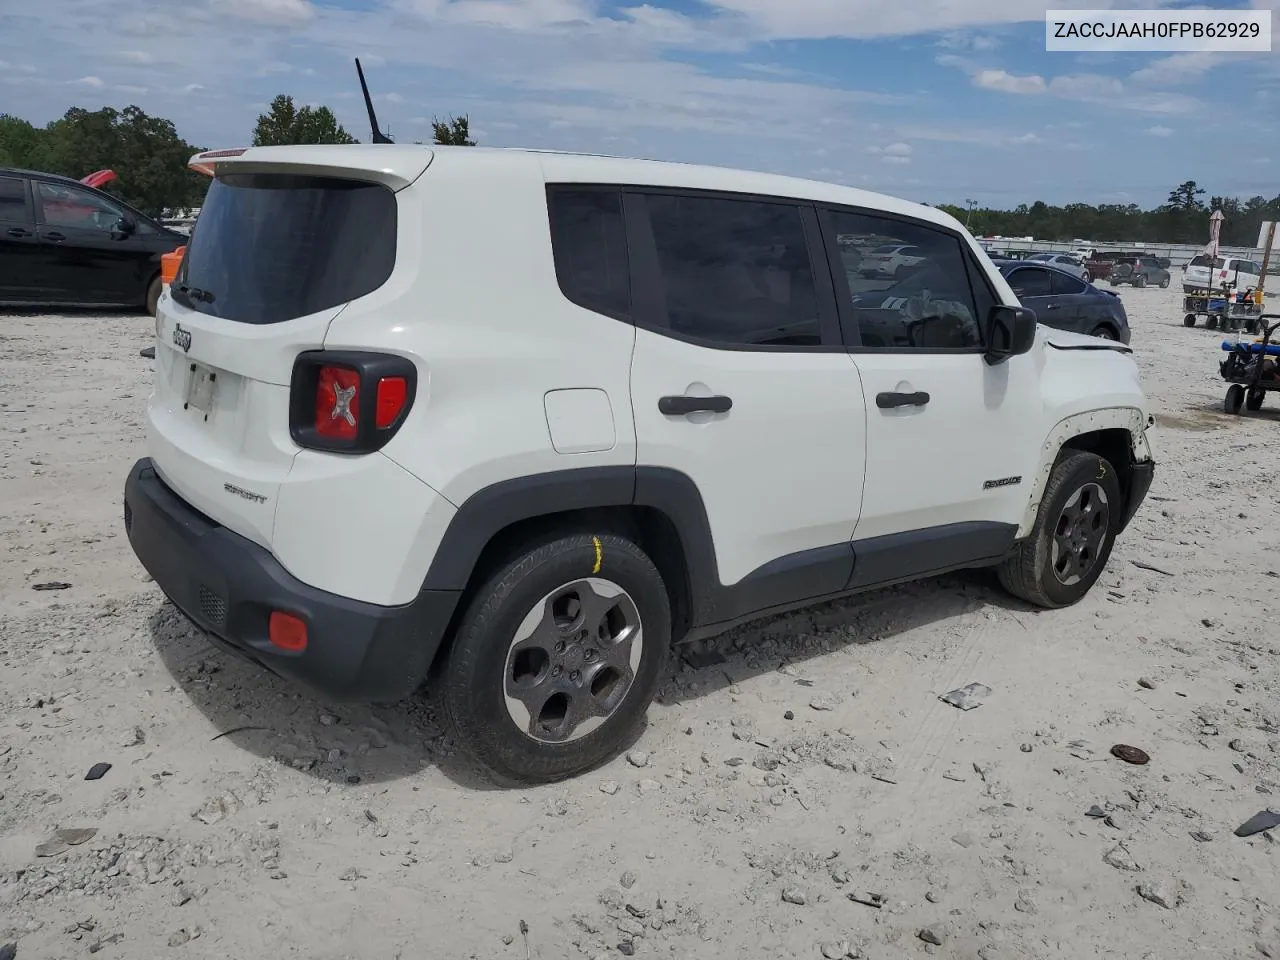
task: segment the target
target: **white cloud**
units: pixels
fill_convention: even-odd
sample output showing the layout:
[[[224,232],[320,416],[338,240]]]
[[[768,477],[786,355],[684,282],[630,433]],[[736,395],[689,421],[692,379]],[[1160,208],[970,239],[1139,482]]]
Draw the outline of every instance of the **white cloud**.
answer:
[[[1215,52],[1196,51],[1177,53],[1158,59],[1131,74],[1129,80],[1152,86],[1166,86],[1198,83],[1203,80],[1206,74],[1216,66],[1231,59],[1235,55]]]
[[[1046,85],[1043,77],[1037,75],[1017,76],[1000,69],[983,69],[974,74],[973,79],[974,85],[984,89],[1016,94],[1033,94],[1046,92]]]
[[[96,89],[100,89],[104,87],[104,82],[101,78],[94,76],[84,76],[73,82],[84,86]]]
[[[1041,144],[1045,142],[1044,138],[1033,132],[1029,132],[1018,136],[1012,137],[1007,141],[1012,145],[1032,145]]]
[[[128,50],[115,53],[115,58],[121,61],[128,63],[143,65],[153,64],[156,61],[154,55],[145,51],[133,50]]]
[[[1154,125],[1146,129],[1144,132],[1153,137],[1166,138],[1172,136],[1176,131],[1169,127],[1161,125]]]
[[[127,84],[114,85],[112,89],[116,92],[128,95],[143,95],[148,92],[148,88],[144,86],[131,85]]]
[[[1038,74],[1017,75],[1002,69],[981,67],[972,60],[954,55],[944,55],[935,59],[939,64],[954,67],[968,73],[974,86],[990,91],[1020,96],[1048,96],[1085,103],[1158,114],[1181,114],[1198,112],[1204,106],[1199,100],[1186,94],[1130,89],[1120,78],[1094,73],[1066,74],[1048,78]]]
[[[315,10],[309,0],[211,0],[215,11],[226,13],[239,18],[264,24],[294,26],[310,21],[315,16]]]

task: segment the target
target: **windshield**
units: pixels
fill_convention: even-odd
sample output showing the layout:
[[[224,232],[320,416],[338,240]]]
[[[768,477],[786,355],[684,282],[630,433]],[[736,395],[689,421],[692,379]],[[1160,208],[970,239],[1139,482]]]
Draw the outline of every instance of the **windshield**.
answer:
[[[871,250],[871,253],[892,253],[900,249],[905,249],[900,245],[891,244],[889,245],[884,245],[876,247]]]
[[[213,180],[172,290],[175,300],[197,311],[228,320],[256,324],[280,322],[335,307],[378,289],[392,273],[396,251],[396,198],[388,188],[368,182],[324,177],[277,174],[228,174]]]
[[[1038,254],[1034,254],[1027,258],[1028,260],[1042,261],[1046,262],[1052,259],[1055,255],[1054,254],[1040,253]]]

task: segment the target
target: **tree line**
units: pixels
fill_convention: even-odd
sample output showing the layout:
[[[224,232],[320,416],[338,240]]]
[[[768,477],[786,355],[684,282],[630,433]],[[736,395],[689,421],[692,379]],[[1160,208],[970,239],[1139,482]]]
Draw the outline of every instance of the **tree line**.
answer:
[[[95,111],[75,106],[43,129],[15,116],[0,113],[0,166],[14,166],[62,174],[77,179],[99,169],[113,169],[119,176],[105,188],[147,214],[200,205],[209,180],[187,168],[187,160],[202,148],[182,140],[171,120],[150,116],[135,105],[119,110],[107,106]],[[1058,207],[1038,201],[1007,210],[948,204],[937,205],[965,223],[975,235],[1025,236],[1066,243],[1078,238],[1098,242],[1130,240],[1151,243],[1206,243],[1211,210],[1221,210],[1225,216],[1220,235],[1222,245],[1253,247],[1262,221],[1280,221],[1280,194],[1273,198],[1212,196],[1205,203],[1206,190],[1191,180],[1174,187],[1165,203],[1148,211],[1135,204],[1070,204]],[[296,106],[291,95],[277,95],[254,125],[252,145],[358,143],[327,106]],[[432,119],[433,143],[475,147],[466,114]]]
[[[1099,243],[1124,241],[1203,244],[1209,241],[1209,214],[1218,209],[1225,215],[1219,235],[1222,246],[1254,247],[1262,223],[1280,221],[1280,194],[1270,199],[1260,195],[1244,199],[1212,195],[1206,203],[1203,199],[1206,191],[1194,181],[1186,181],[1172,190],[1164,204],[1146,211],[1136,204],[1104,204],[1095,206],[1081,203],[1053,206],[1040,201],[1004,210],[945,204],[937,205],[963,222],[978,236],[1031,237],[1065,243],[1078,239]]]

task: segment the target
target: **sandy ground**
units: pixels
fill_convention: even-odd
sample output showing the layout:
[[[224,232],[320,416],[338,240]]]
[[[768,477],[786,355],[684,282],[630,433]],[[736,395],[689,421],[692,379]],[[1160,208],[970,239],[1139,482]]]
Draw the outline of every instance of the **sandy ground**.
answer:
[[[456,754],[428,699],[372,708],[332,706],[210,648],[164,601],[133,558],[121,525],[122,478],[138,455],[150,365],[136,353],[150,338],[151,321],[131,316],[0,316],[0,896],[0,944],[16,940],[18,958],[357,958],[800,957],[1114,958],[1280,957],[1280,851],[1268,833],[1240,840],[1231,831],[1261,809],[1280,806],[1280,556],[1277,552],[1280,404],[1239,419],[1222,414],[1216,333],[1182,327],[1177,289],[1123,292],[1160,427],[1156,484],[1096,590],[1074,609],[1040,614],[1005,599],[986,574],[961,575],[884,591],[740,630],[675,660],[635,753],[575,782],[519,792],[490,790]],[[976,680],[993,688],[981,708],[963,713],[937,699],[944,691]],[[57,828],[96,828],[93,838],[50,857],[36,854]],[[1113,743],[1135,744],[1152,754],[1145,768],[1110,758]],[[98,781],[84,776],[99,761],[113,765]],[[32,589],[51,580],[71,583],[63,592]]]

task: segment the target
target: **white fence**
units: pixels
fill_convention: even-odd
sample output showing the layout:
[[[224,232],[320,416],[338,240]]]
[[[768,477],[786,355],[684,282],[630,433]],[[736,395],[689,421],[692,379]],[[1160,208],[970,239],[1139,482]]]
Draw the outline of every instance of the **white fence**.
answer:
[[[1180,267],[1204,251],[1204,245],[1140,243],[1130,241],[1113,243],[1094,242],[1087,244],[1081,244],[1034,240],[1029,241],[1013,239],[990,240],[979,238],[980,242],[991,249],[1044,252],[1068,252],[1079,246],[1091,246],[1099,252],[1112,251],[1131,251],[1170,259],[1172,266]],[[1262,261],[1262,251],[1253,248],[1221,246],[1220,257],[1240,257]],[[1268,275],[1280,275],[1280,249],[1273,249]],[[1280,230],[1277,234],[1277,246],[1280,246]]]

